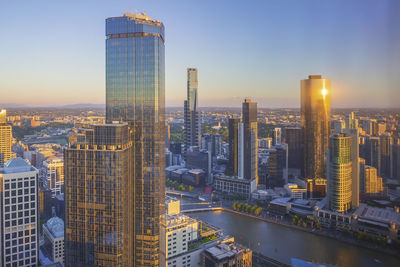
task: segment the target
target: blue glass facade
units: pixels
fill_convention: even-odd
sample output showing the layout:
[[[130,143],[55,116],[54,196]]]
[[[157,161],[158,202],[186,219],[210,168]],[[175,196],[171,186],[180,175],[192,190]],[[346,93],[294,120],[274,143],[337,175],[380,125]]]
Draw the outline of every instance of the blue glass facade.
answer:
[[[164,127],[165,105],[164,29],[163,23],[151,19],[144,14],[128,15],[120,17],[107,18],[106,25],[106,122],[121,121],[128,122],[133,140],[133,162],[134,176],[132,181],[134,185],[134,215],[133,243],[134,249],[134,266],[159,266],[159,220],[160,214],[164,209],[165,188]]]

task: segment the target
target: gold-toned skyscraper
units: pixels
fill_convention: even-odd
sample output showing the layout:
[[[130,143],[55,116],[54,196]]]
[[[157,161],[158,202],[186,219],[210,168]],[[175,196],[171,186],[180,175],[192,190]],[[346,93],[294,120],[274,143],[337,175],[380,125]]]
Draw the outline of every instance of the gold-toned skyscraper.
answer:
[[[12,129],[11,125],[8,125],[7,122],[6,109],[5,111],[4,109],[0,111],[0,167],[4,165],[8,160],[12,158]]]
[[[303,176],[306,178],[322,178],[326,176],[326,153],[329,145],[330,125],[331,103],[331,94],[330,79],[323,79],[321,75],[310,75],[309,78],[301,81],[301,122],[303,141]]]
[[[116,124],[92,125],[77,124],[69,138],[69,147],[64,150],[65,176],[65,266],[133,266],[134,259],[133,246],[133,226],[134,212],[132,203],[134,202],[134,187],[133,178],[132,151],[133,147],[127,123],[114,123]]]
[[[327,179],[329,208],[334,211],[339,212],[347,212],[352,206],[352,182],[353,178],[352,151],[352,137],[345,134],[335,134],[330,137],[329,143],[328,160],[328,175]]]

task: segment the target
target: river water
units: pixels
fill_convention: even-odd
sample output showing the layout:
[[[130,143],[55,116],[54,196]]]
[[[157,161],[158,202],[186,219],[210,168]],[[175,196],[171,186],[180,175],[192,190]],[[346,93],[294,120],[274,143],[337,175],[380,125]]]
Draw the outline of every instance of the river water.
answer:
[[[328,237],[324,237],[279,225],[262,221],[228,212],[219,211],[209,212],[190,213],[188,215],[223,229],[224,233],[235,237],[236,241],[256,251],[260,252],[266,256],[290,265],[290,258],[297,258],[318,263],[322,263],[346,267],[351,266],[400,266],[400,259],[380,252],[348,244]]]

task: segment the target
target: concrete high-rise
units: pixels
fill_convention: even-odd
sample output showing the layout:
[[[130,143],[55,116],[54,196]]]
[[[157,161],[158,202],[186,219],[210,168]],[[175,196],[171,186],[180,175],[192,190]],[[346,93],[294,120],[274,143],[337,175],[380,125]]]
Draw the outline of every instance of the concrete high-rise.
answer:
[[[258,172],[257,168],[258,164],[257,147],[258,130],[257,121],[257,103],[253,102],[249,99],[245,99],[242,105],[242,112],[243,132],[244,154],[244,178],[249,180],[256,179],[256,183],[258,184]]]
[[[38,196],[38,170],[32,166],[22,158],[14,158],[5,163],[4,168],[0,168],[0,182],[1,186],[0,195],[1,201],[0,210],[1,214],[0,219],[0,233],[1,237],[0,256],[0,266],[39,266],[39,237],[40,235],[38,225],[39,221]]]
[[[184,101],[184,136],[185,152],[192,146],[200,146],[201,134],[201,121],[200,112],[198,108],[198,72],[196,68],[187,68],[187,100]]]
[[[326,174],[326,153],[328,148],[330,131],[331,98],[330,79],[323,79],[321,75],[310,75],[309,78],[301,81],[301,124],[303,135],[303,142],[304,146],[303,151],[303,169],[302,173],[305,178],[323,178]]]
[[[0,167],[2,167],[12,156],[12,126],[7,124],[6,109],[5,111],[4,109],[0,111]]]
[[[120,121],[127,122],[130,130],[133,149],[132,157],[130,163],[133,167],[134,201],[131,202],[133,213],[128,215],[134,218],[132,234],[134,251],[133,259],[128,265],[141,266],[159,266],[159,241],[160,215],[164,210],[165,188],[165,56],[164,43],[165,39],[163,22],[152,19],[144,13],[141,14],[125,14],[120,17],[110,17],[106,21],[106,122]]]
[[[328,166],[327,177],[327,181],[328,189],[327,187],[329,208],[334,211],[339,212],[347,212],[352,206],[352,182],[353,176],[352,168],[353,170],[352,161],[352,137],[345,134],[335,134],[330,137],[329,148],[327,155],[328,160],[327,162]]]
[[[127,123],[113,123],[115,124],[93,125],[77,124],[69,138],[69,146],[64,150],[65,177],[65,266],[136,266],[134,252],[135,245],[134,222],[137,216],[142,216],[139,210],[135,210],[135,194],[134,167],[132,163],[133,149],[134,149],[129,127]],[[153,244],[151,239],[148,244]]]

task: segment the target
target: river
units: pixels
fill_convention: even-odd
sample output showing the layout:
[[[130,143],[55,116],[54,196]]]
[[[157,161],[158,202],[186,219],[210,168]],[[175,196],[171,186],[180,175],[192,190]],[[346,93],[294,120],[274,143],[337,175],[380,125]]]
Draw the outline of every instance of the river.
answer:
[[[209,212],[190,213],[189,216],[196,218],[223,229],[224,233],[235,237],[236,241],[271,258],[275,259],[284,263],[289,264],[292,257],[318,263],[322,263],[346,267],[355,266],[400,266],[400,259],[383,253],[353,245],[330,238],[316,235],[287,227],[262,221],[228,212],[219,211]]]

